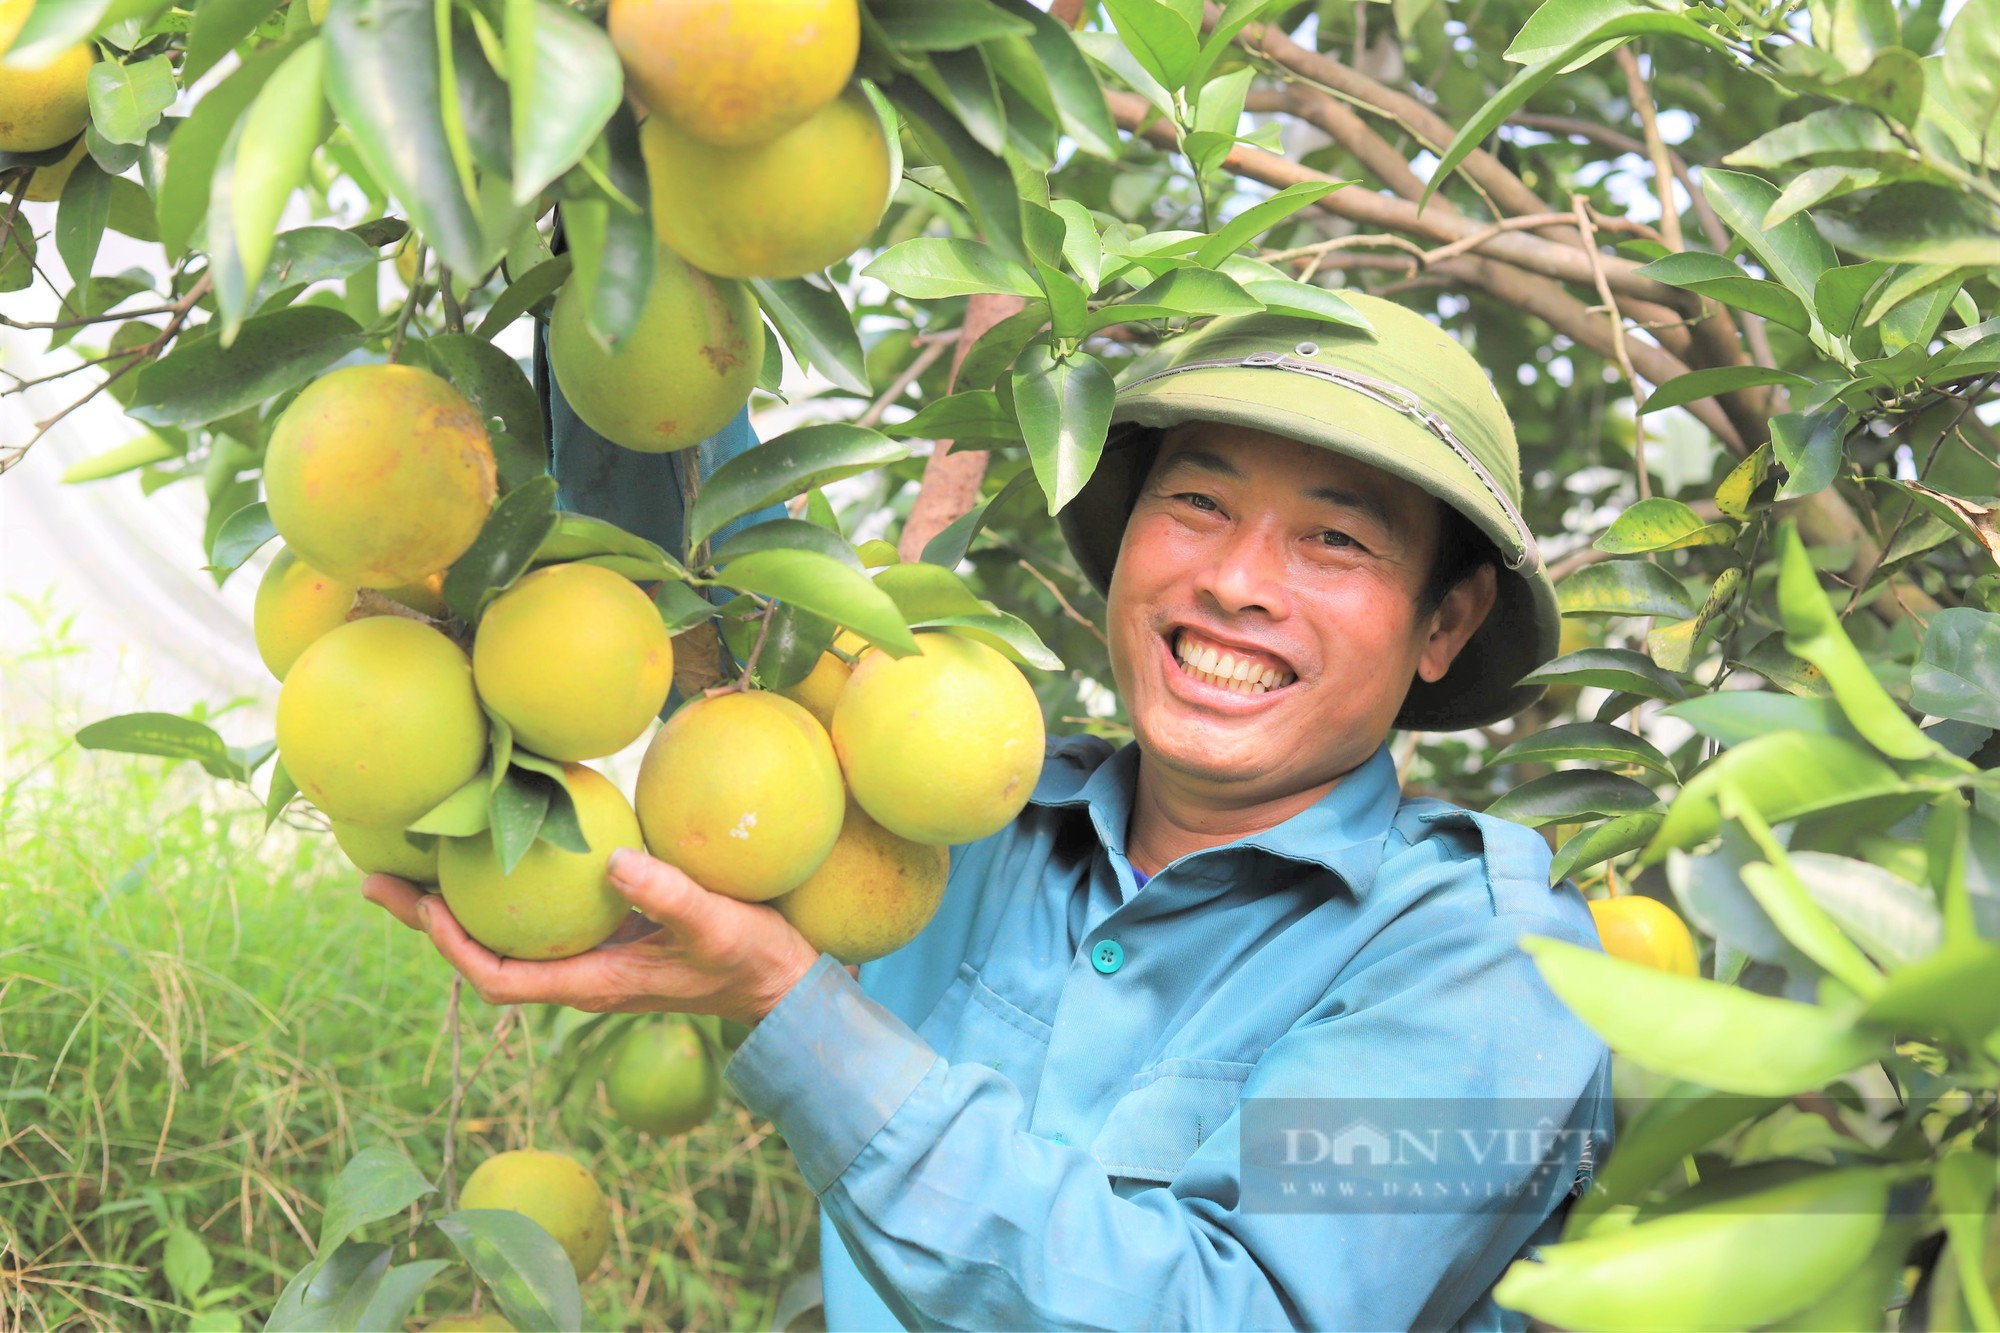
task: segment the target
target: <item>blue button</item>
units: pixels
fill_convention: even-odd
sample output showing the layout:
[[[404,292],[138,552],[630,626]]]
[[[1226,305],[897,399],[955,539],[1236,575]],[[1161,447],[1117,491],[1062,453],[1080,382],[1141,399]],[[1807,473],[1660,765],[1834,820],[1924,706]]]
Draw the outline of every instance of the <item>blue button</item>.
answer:
[[[1107,939],[1098,943],[1092,950],[1091,959],[1094,966],[1100,973],[1108,975],[1116,972],[1121,966],[1124,959],[1124,952],[1121,945],[1115,940]]]

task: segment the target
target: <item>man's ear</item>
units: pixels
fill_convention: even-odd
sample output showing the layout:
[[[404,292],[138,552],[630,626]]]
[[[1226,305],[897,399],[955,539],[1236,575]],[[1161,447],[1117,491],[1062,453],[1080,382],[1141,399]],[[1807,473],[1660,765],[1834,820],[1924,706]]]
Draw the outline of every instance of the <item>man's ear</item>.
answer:
[[[1485,563],[1450,590],[1429,618],[1429,635],[1419,659],[1417,673],[1425,683],[1435,683],[1446,674],[1459,653],[1489,615],[1497,599],[1497,573],[1492,563]]]

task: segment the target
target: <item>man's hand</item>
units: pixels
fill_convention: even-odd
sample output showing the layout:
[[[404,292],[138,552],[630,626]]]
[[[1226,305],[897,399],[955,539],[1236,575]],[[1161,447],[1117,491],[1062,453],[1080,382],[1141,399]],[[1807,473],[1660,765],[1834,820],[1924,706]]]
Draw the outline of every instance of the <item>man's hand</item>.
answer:
[[[776,909],[740,901],[706,890],[675,868],[639,851],[621,848],[610,859],[610,882],[640,912],[605,945],[571,958],[545,962],[502,959],[469,937],[440,897],[390,875],[374,874],[363,883],[363,896],[386,909],[406,926],[426,932],[434,946],[470,983],[481,998],[492,1004],[554,1003],[594,1012],[668,1011],[715,1014],[751,1025],[761,1020],[815,963],[818,953]]]

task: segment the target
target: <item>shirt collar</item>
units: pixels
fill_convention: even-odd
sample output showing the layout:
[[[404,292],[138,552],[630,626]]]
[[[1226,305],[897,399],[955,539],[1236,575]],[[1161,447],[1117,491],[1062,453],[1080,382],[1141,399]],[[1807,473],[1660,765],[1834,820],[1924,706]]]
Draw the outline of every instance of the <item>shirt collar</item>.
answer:
[[[1281,823],[1240,840],[1185,857],[1178,865],[1251,848],[1291,862],[1318,866],[1337,874],[1357,897],[1367,892],[1380,865],[1384,843],[1402,799],[1396,768],[1386,742],[1313,805]],[[1044,773],[1030,803],[1059,808],[1086,808],[1101,844],[1123,860],[1140,759],[1137,743],[1128,743],[1087,773],[1069,767]]]

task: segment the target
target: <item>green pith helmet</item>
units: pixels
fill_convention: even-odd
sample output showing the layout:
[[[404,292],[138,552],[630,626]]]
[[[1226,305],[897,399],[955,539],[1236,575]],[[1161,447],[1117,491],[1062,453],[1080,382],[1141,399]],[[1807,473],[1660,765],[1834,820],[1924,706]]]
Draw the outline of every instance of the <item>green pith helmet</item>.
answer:
[[[1244,425],[1335,451],[1405,479],[1454,507],[1492,541],[1501,558],[1497,605],[1440,681],[1414,682],[1396,722],[1400,728],[1446,730],[1498,722],[1534,702],[1543,690],[1517,682],[1557,654],[1561,614],[1537,545],[1520,514],[1521,481],[1517,446],[1510,420],[1482,368],[1452,337],[1416,313],[1385,300],[1344,292],[1343,296],[1374,325],[1372,331],[1306,319],[1260,314],[1220,319],[1163,345],[1131,367],[1118,392],[1107,449],[1090,481],[1060,515],[1062,531],[1081,568],[1101,592],[1108,589],[1137,477],[1153,452],[1137,446],[1172,424],[1202,420]]]

